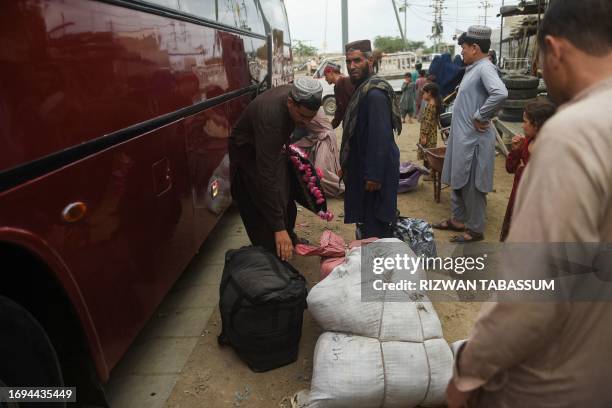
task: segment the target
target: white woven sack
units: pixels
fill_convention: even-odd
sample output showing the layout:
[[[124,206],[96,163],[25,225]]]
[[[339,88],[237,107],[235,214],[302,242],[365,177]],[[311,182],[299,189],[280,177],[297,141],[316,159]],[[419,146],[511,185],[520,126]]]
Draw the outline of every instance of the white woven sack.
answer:
[[[375,339],[331,332],[321,334],[315,349],[313,378],[307,408],[407,408],[419,406],[428,407],[441,406],[444,402],[444,391],[452,372],[452,355],[450,349],[444,340],[440,339],[427,340],[423,342],[403,342],[395,341],[381,342]]]
[[[400,301],[370,302],[363,302],[361,296],[362,285],[361,264],[361,248],[354,248],[347,255],[346,262],[336,267],[327,278],[320,282],[311,289],[307,299],[309,312],[323,330],[348,333],[384,340],[421,341],[434,338],[442,338],[442,331],[438,316],[426,295],[421,292],[384,293],[387,297],[403,295],[405,299]],[[400,240],[394,238],[375,241],[378,243],[394,243],[393,251],[385,252],[384,246],[376,256],[393,256],[399,246],[407,256],[415,256],[409,246]],[[387,281],[396,282],[403,280],[417,281],[425,277],[424,272],[420,271],[413,275],[405,271],[395,271],[384,276]],[[371,280],[379,278],[373,274],[366,274],[367,286]]]

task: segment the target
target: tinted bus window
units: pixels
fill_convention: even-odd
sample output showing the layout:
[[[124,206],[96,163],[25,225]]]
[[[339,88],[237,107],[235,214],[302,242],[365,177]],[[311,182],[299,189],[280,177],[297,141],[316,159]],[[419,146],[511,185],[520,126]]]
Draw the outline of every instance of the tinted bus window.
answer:
[[[260,34],[265,34],[265,31],[262,18],[254,0],[180,0],[181,9],[186,12],[196,15],[200,17],[218,22],[244,30]]]
[[[283,34],[283,42],[286,44],[290,44],[291,42],[289,34],[289,30],[285,10],[284,5],[281,0],[260,0],[260,1],[264,14],[272,29],[282,30]]]
[[[181,10],[203,18],[215,21],[217,18],[215,7],[215,0],[181,0],[180,4]]]
[[[174,9],[179,9],[178,0],[147,0],[148,2],[156,4]]]

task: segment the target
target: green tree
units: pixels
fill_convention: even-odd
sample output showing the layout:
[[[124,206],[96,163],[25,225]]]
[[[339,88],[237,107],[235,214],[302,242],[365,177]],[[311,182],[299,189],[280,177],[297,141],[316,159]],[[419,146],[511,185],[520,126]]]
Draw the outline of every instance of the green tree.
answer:
[[[413,41],[409,40],[407,41],[408,45],[408,51],[416,51],[416,50],[425,48],[425,42],[423,41]]]
[[[292,46],[293,54],[296,56],[306,57],[311,56],[317,56],[318,50],[316,47],[305,44],[305,42],[298,40],[294,40]]]
[[[380,50],[385,53],[393,53],[403,51],[415,51],[420,48],[425,48],[425,41],[416,41],[406,40],[407,44],[405,44],[401,37],[383,36],[377,36],[374,40],[374,47]]]
[[[380,50],[385,53],[393,53],[401,51],[405,49],[405,45],[401,37],[381,36],[377,36],[374,40],[374,47]]]

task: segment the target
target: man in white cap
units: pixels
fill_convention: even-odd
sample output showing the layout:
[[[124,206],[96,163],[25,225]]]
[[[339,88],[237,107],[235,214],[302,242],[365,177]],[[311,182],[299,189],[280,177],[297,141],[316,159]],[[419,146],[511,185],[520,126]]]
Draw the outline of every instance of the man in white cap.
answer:
[[[297,239],[294,230],[297,209],[295,203],[290,197],[290,190],[287,161],[283,153],[283,148],[289,141],[291,134],[296,126],[303,127],[315,116],[321,104],[322,88],[320,82],[310,78],[301,77],[296,79],[292,85],[282,85],[267,91],[256,98],[248,105],[233,129],[229,141],[229,149],[232,195],[237,204],[248,235],[253,245],[259,245],[277,254],[279,258],[286,260],[290,259]]]
[[[454,107],[451,129],[442,174],[441,181],[451,186],[451,218],[434,225],[437,229],[458,231],[464,233],[452,238],[451,242],[464,243],[474,242],[484,239],[486,194],[492,191],[496,140],[495,131],[491,125],[491,120],[508,96],[507,90],[500,78],[495,67],[487,57],[490,46],[491,28],[484,26],[471,26],[466,33],[459,38],[464,62],[468,67],[461,83]]]

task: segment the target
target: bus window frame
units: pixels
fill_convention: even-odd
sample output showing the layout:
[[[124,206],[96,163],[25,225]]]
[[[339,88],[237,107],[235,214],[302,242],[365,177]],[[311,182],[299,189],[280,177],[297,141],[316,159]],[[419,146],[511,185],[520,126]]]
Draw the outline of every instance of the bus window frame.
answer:
[[[267,33],[261,34],[246,30],[242,30],[234,26],[228,25],[211,20],[177,9],[171,8],[142,0],[96,0],[96,1],[144,12],[191,23],[241,35],[244,35],[259,39],[266,40]],[[264,30],[268,29],[264,23]],[[265,22],[265,15],[262,14]]]

